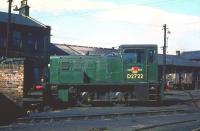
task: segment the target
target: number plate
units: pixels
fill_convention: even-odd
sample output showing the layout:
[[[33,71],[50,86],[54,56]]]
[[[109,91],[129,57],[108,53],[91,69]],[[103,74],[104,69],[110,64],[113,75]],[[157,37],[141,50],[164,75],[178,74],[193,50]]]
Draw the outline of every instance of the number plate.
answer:
[[[131,74],[127,74],[127,79],[143,79],[144,77],[144,75],[142,74],[133,74],[129,73]]]

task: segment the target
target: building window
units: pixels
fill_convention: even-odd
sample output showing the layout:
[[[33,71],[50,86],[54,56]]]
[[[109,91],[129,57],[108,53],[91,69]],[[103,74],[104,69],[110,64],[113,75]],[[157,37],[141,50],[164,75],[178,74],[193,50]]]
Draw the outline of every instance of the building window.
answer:
[[[37,40],[35,41],[34,50],[37,51],[38,49],[38,41]]]
[[[12,37],[12,48],[19,49],[21,45],[19,44],[22,44],[21,33],[22,32],[14,31]]]
[[[0,47],[4,47],[4,43],[5,45],[4,41],[3,34],[4,33],[0,32]]]
[[[26,50],[27,51],[29,52],[27,53],[37,53],[35,52],[40,53],[42,53],[44,50],[45,36],[41,33],[33,33],[29,32],[28,34],[27,32],[26,42],[26,46],[25,44]]]
[[[29,44],[33,44],[33,34],[32,33],[28,33],[27,40],[28,45]]]
[[[35,50],[35,44],[34,37],[32,33],[28,33],[27,38],[27,44],[28,50],[32,52],[33,51]],[[30,52],[29,51],[29,53],[30,53]]]
[[[37,46],[38,44],[37,48],[38,46],[38,51],[41,52],[43,52],[44,46],[44,37],[41,35],[39,35],[37,39],[38,39]]]

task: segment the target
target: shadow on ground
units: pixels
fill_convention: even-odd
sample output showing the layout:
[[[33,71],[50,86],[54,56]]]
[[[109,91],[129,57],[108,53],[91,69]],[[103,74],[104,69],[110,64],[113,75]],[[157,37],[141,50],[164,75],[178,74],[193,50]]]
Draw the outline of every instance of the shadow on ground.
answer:
[[[0,125],[4,125],[12,123],[15,118],[18,117],[18,116],[23,114],[23,110],[15,105],[15,103],[10,100],[5,96],[1,93],[0,94]]]

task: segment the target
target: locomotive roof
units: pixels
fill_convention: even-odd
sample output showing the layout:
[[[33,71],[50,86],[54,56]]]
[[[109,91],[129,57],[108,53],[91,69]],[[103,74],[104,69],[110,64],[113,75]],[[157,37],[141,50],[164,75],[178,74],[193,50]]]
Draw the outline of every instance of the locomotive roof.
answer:
[[[128,44],[130,45],[124,44],[126,45],[120,45],[119,48],[155,48],[158,46],[155,44]]]

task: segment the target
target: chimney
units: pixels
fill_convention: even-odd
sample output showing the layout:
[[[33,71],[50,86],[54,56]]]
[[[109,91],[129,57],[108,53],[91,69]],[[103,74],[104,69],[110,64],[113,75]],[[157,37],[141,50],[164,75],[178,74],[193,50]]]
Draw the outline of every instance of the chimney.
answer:
[[[181,52],[180,54],[180,50],[177,50],[176,53],[177,56],[180,56]]]
[[[29,8],[30,8],[27,3],[27,0],[22,0],[21,3],[21,5],[19,9],[19,14],[22,15],[29,16]]]

